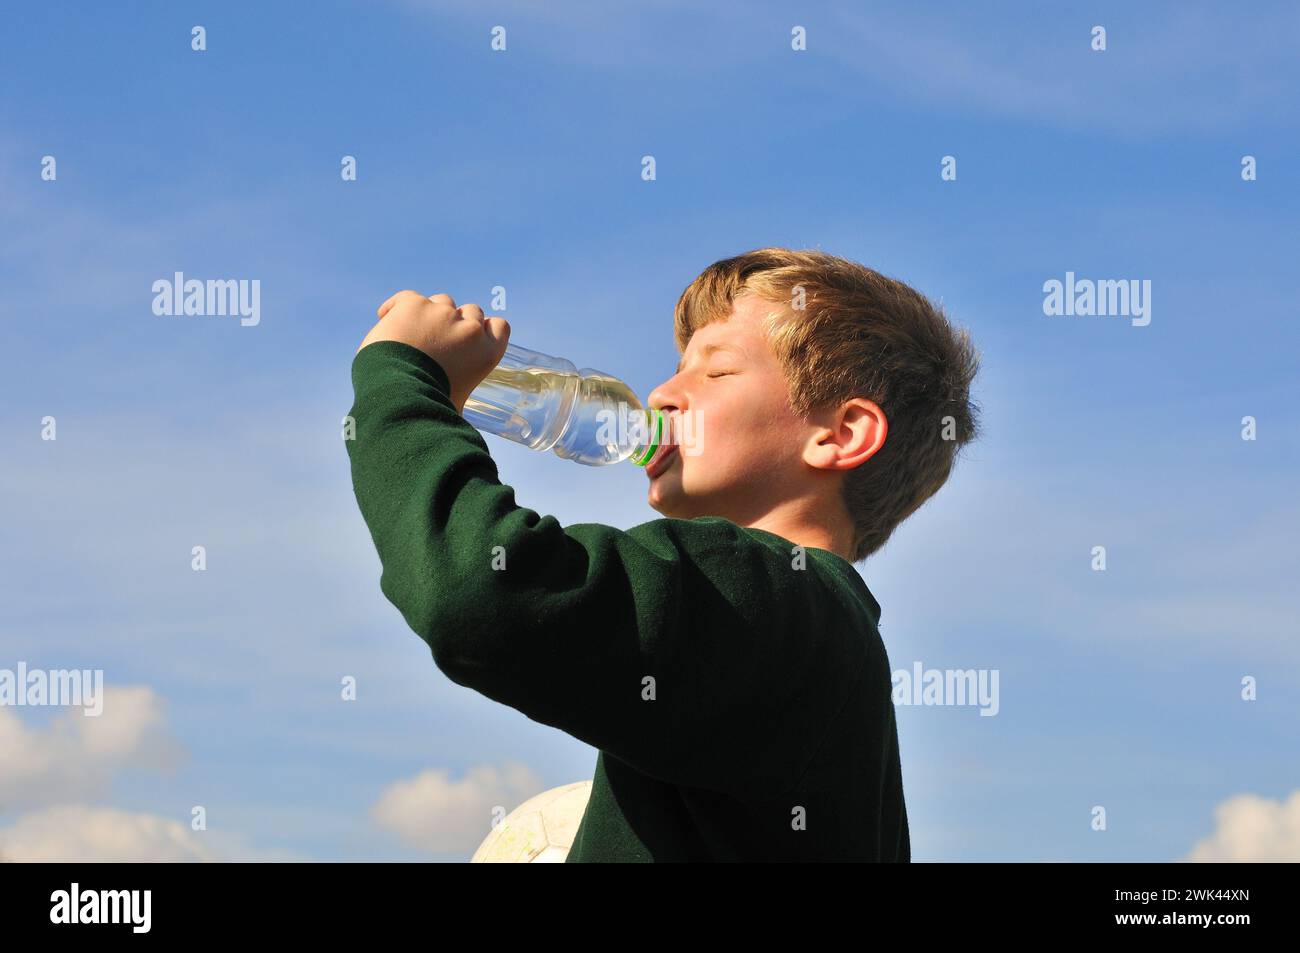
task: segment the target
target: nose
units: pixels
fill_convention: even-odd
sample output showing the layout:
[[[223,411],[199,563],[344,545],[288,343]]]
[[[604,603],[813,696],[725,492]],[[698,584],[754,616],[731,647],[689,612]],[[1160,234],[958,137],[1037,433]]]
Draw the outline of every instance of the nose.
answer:
[[[681,411],[679,403],[681,396],[674,383],[677,379],[676,375],[657,387],[648,395],[646,407],[662,411],[666,416],[669,429],[663,442],[668,443],[675,443],[676,432],[678,428],[677,419]]]
[[[677,409],[676,400],[678,396],[674,383],[676,376],[662,383],[652,390],[647,399],[647,407],[669,413]]]

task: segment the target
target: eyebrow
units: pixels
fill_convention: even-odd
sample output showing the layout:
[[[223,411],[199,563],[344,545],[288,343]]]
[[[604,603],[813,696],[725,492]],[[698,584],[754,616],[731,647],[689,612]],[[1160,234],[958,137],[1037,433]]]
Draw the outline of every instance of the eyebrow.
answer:
[[[724,343],[712,343],[704,346],[703,351],[703,356],[706,357],[718,350],[727,350],[739,357],[739,352],[729,345]],[[676,369],[676,374],[681,372],[685,363],[684,356],[679,362]]]

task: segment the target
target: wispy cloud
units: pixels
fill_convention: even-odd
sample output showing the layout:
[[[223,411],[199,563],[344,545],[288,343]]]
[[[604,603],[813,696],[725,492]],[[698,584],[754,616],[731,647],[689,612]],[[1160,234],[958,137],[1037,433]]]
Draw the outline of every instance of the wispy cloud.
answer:
[[[1296,116],[1289,106],[1296,77],[1294,46],[1300,30],[1300,12],[1288,4],[1272,5],[1268,16],[1241,17],[1225,7],[1181,4],[1101,7],[1062,16],[1058,8],[1019,8],[1014,28],[984,8],[958,4],[837,10],[833,29],[815,40],[849,71],[870,79],[873,87],[888,89],[889,97],[920,102],[966,119],[979,115],[1030,120],[1056,127],[1101,130],[1125,139],[1181,131],[1219,132],[1251,122],[1272,121],[1294,128]],[[1094,25],[1107,28],[1107,51],[1095,53],[1089,46]]]
[[[456,22],[461,43],[478,36],[486,54],[491,28],[505,26],[513,49],[566,68],[589,67],[619,79],[635,72],[660,86],[688,76],[726,85],[747,74],[760,89],[769,74],[799,84],[800,72],[773,73],[780,56],[790,57],[790,30],[799,25],[807,31],[807,51],[796,54],[804,60],[831,59],[840,71],[808,80],[814,90],[823,82],[821,103],[852,101],[864,108],[910,101],[968,119],[974,116],[1026,120],[1066,129],[1097,130],[1128,139],[1179,131],[1211,132],[1265,121],[1295,127],[1294,111],[1288,108],[1297,73],[1293,53],[1300,26],[1300,12],[1288,4],[1268,4],[1266,14],[1240,18],[1229,9],[1202,3],[1104,4],[1066,15],[1054,8],[1019,5],[1013,10],[1014,25],[984,8],[958,4],[796,7],[774,2],[693,4],[684,0],[669,0],[620,6],[590,1],[540,5],[519,0],[483,4],[459,0],[397,0],[398,6],[437,23]],[[1108,50],[1095,53],[1090,47],[1093,26],[1108,30]],[[674,110],[704,107],[709,100],[671,97]],[[821,113],[817,96],[807,102],[808,115]]]

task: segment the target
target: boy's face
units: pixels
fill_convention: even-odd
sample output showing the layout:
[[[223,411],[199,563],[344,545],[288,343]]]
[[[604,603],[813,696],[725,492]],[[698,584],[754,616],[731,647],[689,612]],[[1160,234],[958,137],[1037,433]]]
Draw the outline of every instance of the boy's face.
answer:
[[[648,467],[650,506],[664,516],[688,519],[700,516],[720,516],[747,526],[781,504],[808,497],[810,475],[826,475],[805,464],[802,453],[817,427],[795,416],[787,401],[788,382],[759,325],[778,305],[747,295],[736,300],[730,318],[701,327],[690,340],[677,373],[649,394],[648,406],[693,419],[693,446],[683,446],[657,467]]]

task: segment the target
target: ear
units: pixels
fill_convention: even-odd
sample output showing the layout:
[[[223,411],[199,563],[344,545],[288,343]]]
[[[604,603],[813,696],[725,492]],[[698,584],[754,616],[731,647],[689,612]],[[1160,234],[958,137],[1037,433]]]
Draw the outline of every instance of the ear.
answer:
[[[815,468],[832,470],[849,470],[860,466],[883,447],[888,431],[888,421],[882,409],[872,400],[854,397],[836,408],[826,411],[821,420],[822,426],[812,434],[804,453],[804,460]]]

